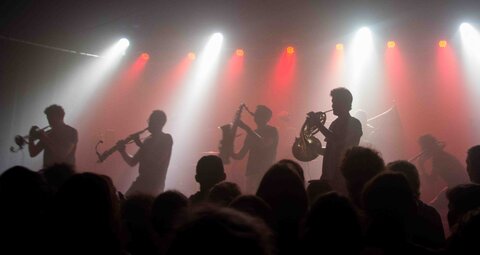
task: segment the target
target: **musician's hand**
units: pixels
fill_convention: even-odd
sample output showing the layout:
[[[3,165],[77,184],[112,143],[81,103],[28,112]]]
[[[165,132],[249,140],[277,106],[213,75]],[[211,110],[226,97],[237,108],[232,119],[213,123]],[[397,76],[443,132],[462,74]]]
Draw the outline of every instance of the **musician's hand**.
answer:
[[[116,145],[117,149],[120,151],[125,151],[126,147],[126,144],[124,140],[119,140]]]
[[[242,121],[243,120],[238,120],[237,123],[238,127],[239,127],[247,131],[251,128]]]
[[[133,141],[138,145],[138,144],[142,144],[141,140],[140,139],[140,134],[136,133],[138,134],[133,134],[128,137],[128,140],[132,140]]]
[[[307,113],[307,118],[309,119],[310,123],[314,125],[319,127],[322,126],[323,126],[320,120],[320,115],[312,111]]]
[[[38,137],[38,128],[39,130],[38,126],[32,126],[29,132],[29,140],[36,140]]]

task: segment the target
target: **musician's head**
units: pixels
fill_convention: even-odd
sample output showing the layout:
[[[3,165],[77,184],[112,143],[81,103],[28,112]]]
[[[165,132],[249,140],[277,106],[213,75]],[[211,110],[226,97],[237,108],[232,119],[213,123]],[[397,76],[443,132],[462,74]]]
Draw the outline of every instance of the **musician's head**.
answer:
[[[44,114],[45,113],[50,126],[53,127],[63,124],[63,120],[65,115],[65,112],[63,108],[59,105],[54,104],[49,106],[44,110]]]
[[[258,105],[254,114],[254,119],[256,124],[260,126],[266,125],[271,118],[272,116],[272,111],[267,106],[263,105]]]
[[[347,113],[351,110],[352,106],[353,97],[350,91],[347,89],[343,87],[339,87],[332,90],[331,90],[330,94],[332,98],[332,104],[333,114],[338,116],[339,115],[343,115]]]
[[[471,147],[468,151],[466,162],[467,166],[467,171],[471,181],[475,183],[480,184],[480,145],[476,145],[476,146]]]
[[[431,156],[432,153],[439,151],[443,149],[443,147],[442,143],[438,141],[435,137],[430,134],[426,134],[419,137],[418,142],[424,154],[424,156]]]
[[[167,116],[166,115],[163,111],[159,110],[154,110],[150,115],[148,122],[148,131],[152,133],[156,131],[161,131],[163,128],[167,120]]]

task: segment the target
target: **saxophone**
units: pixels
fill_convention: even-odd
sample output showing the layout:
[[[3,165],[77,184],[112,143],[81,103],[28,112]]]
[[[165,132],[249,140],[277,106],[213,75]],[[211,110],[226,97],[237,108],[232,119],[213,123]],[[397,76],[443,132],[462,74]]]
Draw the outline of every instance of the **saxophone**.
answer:
[[[245,109],[247,109],[245,104],[243,102],[239,107],[235,114],[233,122],[222,126],[220,128],[222,132],[222,138],[220,142],[219,148],[219,156],[222,160],[224,164],[230,164],[230,159],[234,152],[234,141],[236,136],[236,132],[238,127],[238,121],[240,120],[242,111]]]

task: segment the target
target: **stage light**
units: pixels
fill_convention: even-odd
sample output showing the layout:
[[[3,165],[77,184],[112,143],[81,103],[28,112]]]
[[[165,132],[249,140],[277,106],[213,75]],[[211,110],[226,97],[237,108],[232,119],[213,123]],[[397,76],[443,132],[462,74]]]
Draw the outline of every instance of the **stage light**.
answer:
[[[102,56],[106,58],[117,58],[117,57],[125,55],[125,53],[130,44],[128,39],[124,38],[122,38],[111,48],[103,55]]]
[[[142,53],[141,56],[142,59],[146,61],[149,60],[150,57],[148,53]]]
[[[390,48],[394,48],[396,45],[395,41],[388,41],[387,43],[387,47]]]
[[[120,39],[117,45],[118,53],[121,53],[119,54],[124,55],[126,51],[126,50],[129,46],[130,44],[128,39],[124,38],[123,38],[121,39]]]
[[[344,45],[340,43],[336,44],[336,49],[339,50],[343,50],[344,49]]]
[[[355,39],[356,47],[360,50],[364,49],[367,50],[372,48],[372,37],[370,29],[366,27],[362,27],[357,33]]]
[[[196,58],[196,57],[195,53],[191,52],[187,54],[187,57],[191,60],[195,60]]]
[[[374,53],[373,50],[373,41],[372,34],[369,28],[363,27],[358,30],[354,37],[352,46],[350,52],[347,57],[347,59],[349,74],[348,86],[353,94],[361,93],[360,87],[362,83],[367,76],[365,72],[371,66]]]
[[[209,85],[208,81],[214,73],[219,57],[220,51],[222,47],[223,39],[223,35],[219,33],[214,33],[210,38],[203,50],[199,56],[197,65],[196,66],[196,73],[194,79],[194,83],[196,83],[196,89],[203,90]]]
[[[294,53],[295,53],[295,48],[291,46],[288,46],[286,49],[287,54],[291,54],[290,55]]]
[[[240,57],[244,56],[244,50],[242,49],[237,49],[236,51],[236,55]]]
[[[363,27],[356,34],[354,38],[353,44],[353,48],[352,52],[353,56],[352,60],[356,63],[353,65],[358,67],[363,66],[365,60],[370,57],[371,54],[373,49],[373,41],[370,29]]]
[[[438,44],[439,47],[441,48],[445,48],[447,45],[447,41],[445,40],[440,40]]]
[[[460,25],[460,29],[462,41],[465,47],[470,50],[480,50],[480,36],[477,30],[471,25],[467,23],[463,23]]]

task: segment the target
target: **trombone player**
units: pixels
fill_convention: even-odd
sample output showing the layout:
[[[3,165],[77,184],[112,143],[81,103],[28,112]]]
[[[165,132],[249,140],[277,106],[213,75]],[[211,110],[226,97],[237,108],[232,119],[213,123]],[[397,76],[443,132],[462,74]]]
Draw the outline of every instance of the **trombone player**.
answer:
[[[139,145],[139,150],[132,156],[125,151],[126,141],[122,140],[117,143],[117,148],[123,159],[128,165],[133,166],[139,164],[139,174],[137,178],[130,187],[126,194],[128,196],[138,193],[153,195],[157,195],[164,190],[166,175],[170,160],[173,144],[173,140],[171,135],[163,132],[163,128],[166,122],[167,118],[166,114],[162,111],[158,110],[154,110],[151,114],[148,120],[148,126],[147,130],[152,134],[142,142],[139,137],[140,131],[125,140],[133,140],[138,147]]]
[[[65,163],[74,166],[75,164],[75,157],[76,147],[78,140],[78,133],[76,129],[64,123],[64,119],[65,113],[63,108],[58,105],[54,104],[47,107],[44,111],[51,129],[48,131],[44,131],[44,129],[40,129],[36,126],[31,127],[28,138],[29,142],[28,145],[30,157],[36,157],[40,152],[44,151],[43,158],[43,168],[48,167],[60,163]],[[37,143],[36,140],[40,140]]]

